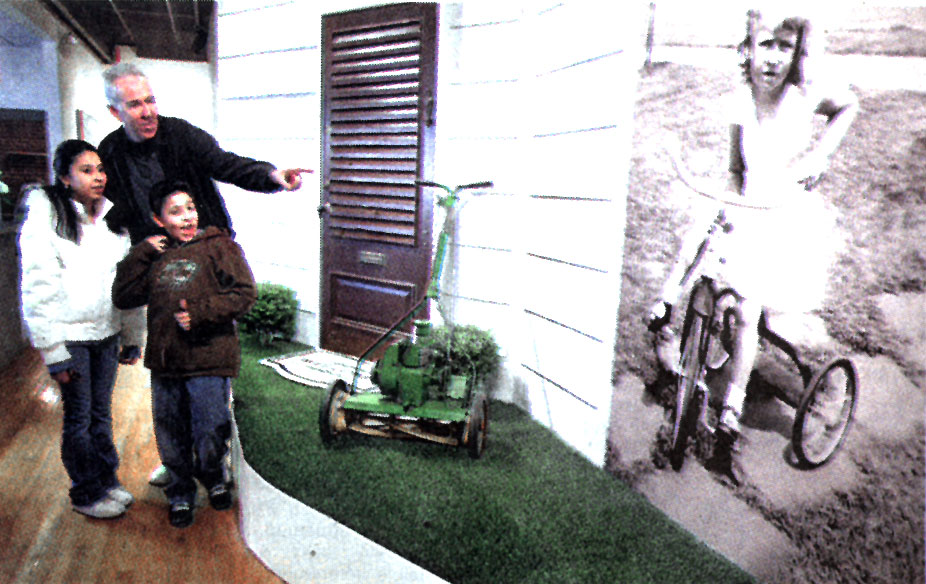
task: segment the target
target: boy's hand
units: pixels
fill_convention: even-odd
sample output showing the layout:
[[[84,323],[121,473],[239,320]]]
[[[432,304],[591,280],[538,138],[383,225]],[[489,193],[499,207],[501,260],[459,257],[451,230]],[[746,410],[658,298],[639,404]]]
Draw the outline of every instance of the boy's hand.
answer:
[[[186,331],[189,331],[191,327],[191,320],[187,303],[185,299],[181,299],[179,303],[180,310],[174,313],[175,318],[182,329]]]
[[[153,235],[145,239],[158,253],[162,253],[165,251],[167,244],[167,237],[162,235]]]

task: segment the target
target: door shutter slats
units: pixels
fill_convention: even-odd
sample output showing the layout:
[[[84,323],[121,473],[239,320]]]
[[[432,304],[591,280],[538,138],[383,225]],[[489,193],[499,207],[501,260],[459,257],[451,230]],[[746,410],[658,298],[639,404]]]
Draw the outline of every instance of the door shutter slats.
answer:
[[[397,147],[364,146],[355,145],[337,148],[332,153],[332,163],[339,159],[358,159],[377,158],[387,160],[401,159],[404,160],[417,160],[416,151],[413,149]]]
[[[332,196],[330,203],[332,207],[336,206],[343,207],[363,207],[367,202],[366,198],[359,198],[347,193],[339,193]],[[377,208],[382,209],[397,209],[405,211],[414,209],[414,201],[404,201],[400,199],[384,198],[377,202]]]
[[[397,171],[389,171],[388,169],[366,170],[362,171],[354,170],[344,170],[332,169],[331,178],[332,182],[348,182],[356,184],[360,183],[389,184],[396,184],[403,185],[412,184],[414,180],[414,172],[410,173]]]
[[[407,200],[415,204],[415,188],[410,185],[383,185],[342,182],[329,192],[331,197],[335,197],[339,194],[344,194],[353,195],[361,199],[374,204],[378,202],[383,197],[388,197],[391,199],[398,199]]]
[[[356,86],[385,85],[390,82],[395,85],[401,82],[417,85],[419,69],[417,61],[409,64],[394,62],[383,62],[374,66],[370,66],[343,71],[332,70],[330,89],[336,90]]]
[[[358,239],[376,239],[386,235],[390,241],[412,246],[416,244],[417,190],[414,185],[419,157],[420,75],[422,25],[416,19],[398,19],[392,22],[333,31],[326,71],[327,142],[330,152],[327,180],[332,211],[331,226],[337,236]],[[340,206],[335,193],[350,193],[350,205]],[[393,196],[411,200],[399,206],[385,205]],[[398,193],[391,192],[396,188],[404,189]]]
[[[404,97],[410,95],[417,95],[418,89],[418,83],[396,83],[394,84],[370,85],[361,87],[355,86],[343,88],[335,88],[330,91],[330,97],[335,100],[342,99],[346,100],[355,99],[353,100],[386,97]]]
[[[353,73],[339,77],[334,85],[337,88],[357,86],[366,86],[374,81],[382,85],[390,84],[393,85],[416,83],[418,78],[417,69],[413,70],[397,70],[392,69],[382,72],[367,72]]]
[[[354,52],[346,51],[339,51],[339,55],[332,60],[332,71],[336,73],[342,73],[365,68],[382,69],[380,64],[392,62],[409,66],[417,64],[420,58],[418,53],[419,47],[418,42],[412,42],[399,45],[381,46]]]
[[[361,121],[383,121],[406,120],[413,122],[417,121],[417,110],[413,108],[406,109],[390,109],[368,110],[360,109],[340,110],[332,112],[332,122],[338,122]]]
[[[414,223],[414,219],[409,219],[407,215],[403,213],[401,209],[393,210],[389,210],[380,208],[360,207],[343,207],[336,205],[332,205],[331,215],[334,219],[336,223],[340,221],[361,220],[368,220],[380,222],[384,225],[396,227],[405,226],[410,223]],[[414,224],[410,226],[414,229]]]
[[[417,136],[417,124],[413,122],[409,123],[397,123],[390,120],[385,120],[381,121],[355,121],[338,123],[336,135],[342,135],[354,134],[358,135],[367,133],[384,134],[396,134]]]
[[[332,112],[337,112],[341,110],[360,111],[365,110],[387,110],[405,107],[413,107],[417,112],[418,104],[418,100],[416,95],[414,96],[386,97],[381,97],[377,99],[362,99],[356,98],[352,100],[342,99],[338,102],[329,103],[328,106]]]
[[[417,136],[386,135],[366,134],[356,134],[354,135],[333,135],[331,138],[331,143],[334,147],[343,146],[353,147],[354,146],[417,146]]]
[[[351,81],[350,75],[370,74],[382,76],[391,74],[396,75],[407,74],[413,72],[418,68],[420,59],[417,53],[409,55],[397,53],[392,55],[386,55],[382,58],[340,63],[331,67],[332,75],[338,77],[332,80],[339,84],[343,84]]]
[[[388,22],[374,27],[360,27],[350,30],[345,29],[337,32],[332,39],[332,44],[335,51],[332,55],[332,60],[337,61],[345,51],[360,49],[368,49],[403,41],[416,41],[420,40],[421,26],[417,20]]]
[[[326,349],[359,356],[370,348],[378,337],[419,301],[427,288],[430,274],[433,224],[432,192],[417,185],[416,178],[431,178],[435,133],[433,111],[436,95],[437,38],[439,5],[435,2],[401,2],[324,15],[322,23],[322,227],[321,346]],[[427,304],[419,316],[427,318]]]
[[[332,169],[339,171],[346,172],[365,170],[379,170],[386,169],[397,172],[411,172],[413,177],[416,169],[416,162],[413,160],[394,160],[377,158],[368,160],[362,159],[357,160],[349,159],[338,159],[332,160]]]

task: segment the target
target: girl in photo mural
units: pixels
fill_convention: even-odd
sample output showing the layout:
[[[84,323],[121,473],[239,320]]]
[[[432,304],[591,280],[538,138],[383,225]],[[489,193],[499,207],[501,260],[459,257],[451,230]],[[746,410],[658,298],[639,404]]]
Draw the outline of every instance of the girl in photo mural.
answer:
[[[830,267],[840,243],[835,230],[835,217],[815,188],[827,170],[831,159],[858,112],[858,100],[847,84],[824,78],[825,71],[814,69],[817,40],[810,19],[779,9],[749,11],[746,37],[742,44],[744,84],[737,89],[726,109],[731,115],[730,199],[765,208],[728,207],[723,211],[733,230],[723,236],[724,279],[745,298],[741,305],[743,320],[732,357],[730,377],[718,427],[713,469],[738,486],[745,479],[736,457],[746,387],[758,349],[760,315],[763,309],[780,312],[806,312],[822,305]],[[689,232],[649,318],[658,325],[669,321],[672,306],[680,299],[692,259],[707,232],[707,227]],[[822,131],[816,136],[815,119],[823,119]]]
[[[23,313],[35,348],[39,349],[53,379],[60,384],[63,403],[61,458],[71,481],[70,498],[75,511],[95,518],[118,518],[135,499],[120,484],[116,474],[119,462],[112,431],[111,400],[119,363],[132,364],[138,360],[144,323],[140,311],[125,312],[115,308],[110,297],[117,264],[130,248],[129,236],[113,233],[102,219],[112,204],[102,196],[107,179],[95,147],[81,140],[67,140],[57,147],[53,161],[55,184],[29,191],[24,202],[28,211],[20,233]]]

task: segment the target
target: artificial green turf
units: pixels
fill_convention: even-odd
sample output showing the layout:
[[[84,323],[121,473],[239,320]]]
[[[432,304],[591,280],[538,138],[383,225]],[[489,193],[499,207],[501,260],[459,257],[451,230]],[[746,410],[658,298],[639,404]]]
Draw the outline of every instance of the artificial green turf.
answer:
[[[340,436],[331,448],[324,447],[319,437],[318,411],[324,392],[287,381],[257,361],[265,356],[293,351],[298,346],[278,344],[268,350],[245,337],[242,372],[235,384],[235,411],[244,454],[250,465],[277,488],[446,580],[456,583],[673,582],[718,583],[751,582],[753,578],[685,532],[637,493],[601,469],[596,468],[519,408],[494,401],[490,403],[488,448],[481,460],[471,460],[464,449],[412,441],[380,439],[356,435]]]

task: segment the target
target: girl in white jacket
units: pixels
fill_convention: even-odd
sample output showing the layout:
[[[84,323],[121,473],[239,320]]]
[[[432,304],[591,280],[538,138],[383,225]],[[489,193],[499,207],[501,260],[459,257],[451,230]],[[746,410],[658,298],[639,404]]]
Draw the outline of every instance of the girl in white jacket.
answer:
[[[64,410],[61,451],[62,460],[71,480],[70,497],[74,510],[93,517],[106,518],[119,517],[135,499],[117,480],[118,454],[113,443],[111,401],[118,364],[138,361],[143,325],[141,310],[121,311],[112,305],[111,290],[116,265],[130,247],[128,235],[112,233],[102,219],[111,204],[102,194],[107,179],[95,147],[81,140],[67,140],[57,147],[54,158],[55,184],[31,190],[26,197],[27,215],[20,234],[23,312],[34,346],[40,350],[51,375],[61,386]]]

